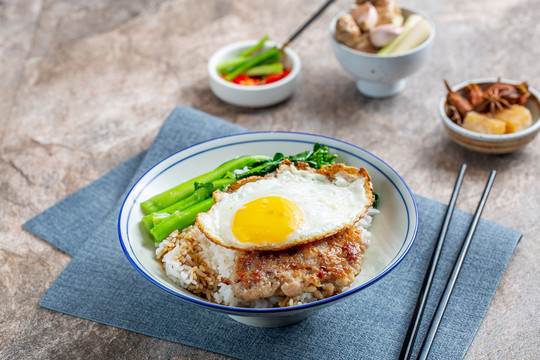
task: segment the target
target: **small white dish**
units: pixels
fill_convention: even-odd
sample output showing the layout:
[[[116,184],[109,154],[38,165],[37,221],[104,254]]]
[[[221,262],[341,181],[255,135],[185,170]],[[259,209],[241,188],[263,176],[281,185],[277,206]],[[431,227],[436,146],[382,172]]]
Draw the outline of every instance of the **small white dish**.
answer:
[[[212,55],[208,62],[207,68],[211,90],[219,99],[230,104],[243,107],[256,108],[270,106],[281,102],[291,97],[297,85],[301,67],[301,61],[296,52],[289,47],[285,48],[281,61],[285,68],[291,69],[290,73],[282,79],[269,84],[252,86],[239,85],[223,79],[217,71],[217,65],[226,60],[238,55],[241,52],[255,45],[258,41],[244,41],[228,45],[220,49]],[[265,50],[278,45],[270,41],[266,41],[263,48]]]
[[[446,109],[447,94],[443,95],[439,103],[439,113],[444,127],[450,137],[458,144],[470,150],[490,154],[503,154],[513,152],[523,147],[533,140],[534,140],[540,131],[540,92],[529,86],[528,90],[531,94],[525,105],[531,112],[533,122],[531,126],[521,131],[514,133],[499,135],[493,135],[478,133],[464,128],[458,125],[447,116]],[[497,78],[487,78],[483,79],[475,79],[460,83],[452,87],[452,91],[461,92],[470,84],[477,84],[484,88],[497,82]],[[507,79],[500,79],[501,83],[518,84],[521,82]]]
[[[429,23],[431,28],[431,32],[428,38],[421,44],[415,48],[403,53],[392,55],[380,55],[363,52],[353,49],[339,42],[335,38],[335,29],[338,18],[346,12],[342,12],[335,16],[329,25],[332,48],[337,59],[346,72],[353,76],[356,80],[357,89],[363,94],[369,97],[376,98],[384,98],[393,96],[399,93],[405,88],[406,82],[406,78],[420,69],[425,62],[429,54],[435,35],[435,26],[432,20],[426,15],[420,12],[404,7],[402,7],[402,12],[405,18],[412,14],[417,13],[423,16]]]
[[[225,313],[241,323],[262,327],[274,327],[290,325],[306,318],[316,310],[333,304],[365,288],[379,280],[395,268],[407,254],[413,244],[418,229],[418,211],[413,195],[401,177],[388,165],[372,154],[354,145],[330,138],[316,135],[286,132],[259,132],[222,137],[198,144],[180,151],[164,159],[155,165],[136,182],[126,197],[121,208],[118,223],[118,232],[121,245],[129,261],[145,278],[160,288],[176,296],[180,299],[209,310]],[[374,216],[371,231],[372,235],[357,286],[342,293],[329,298],[306,304],[282,308],[252,308],[230,307],[209,302],[180,287],[167,277],[154,255],[155,249],[154,242],[140,229],[140,221],[143,215],[139,204],[148,198],[195,176],[215,168],[222,163],[235,157],[250,154],[260,154],[273,156],[277,151],[286,154],[296,154],[313,148],[313,144],[317,142],[328,146],[331,152],[338,154],[338,161],[359,167],[365,167],[371,175],[374,189],[380,196],[379,213]]]

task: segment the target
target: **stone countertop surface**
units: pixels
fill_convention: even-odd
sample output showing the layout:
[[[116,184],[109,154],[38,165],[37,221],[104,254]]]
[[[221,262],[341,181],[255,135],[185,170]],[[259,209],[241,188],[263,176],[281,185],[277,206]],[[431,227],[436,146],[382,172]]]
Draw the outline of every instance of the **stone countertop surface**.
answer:
[[[194,1],[126,0],[71,1],[55,0],[0,1],[0,211],[0,358],[225,359],[220,355],[88,321],[40,308],[37,301],[70,261],[69,256],[23,229],[23,223],[149,146],[168,113],[178,104],[190,106],[254,130],[276,130],[310,132],[334,137],[363,147],[388,162],[408,183],[413,192],[447,204],[460,163],[469,165],[457,207],[473,213],[491,168],[499,172],[482,217],[524,233],[467,355],[466,359],[534,359],[540,352],[540,221],[540,138],[511,155],[487,155],[471,152],[453,143],[441,125],[436,106],[444,93],[443,78],[454,84],[469,79],[499,76],[524,81],[539,89],[540,29],[540,8],[533,0],[497,1],[445,1],[411,0],[400,4],[421,10],[435,20],[437,35],[430,57],[421,70],[409,78],[404,92],[382,101],[365,97],[356,90],[354,81],[342,70],[331,50],[328,25],[334,15],[351,4],[353,0],[338,0],[292,44],[304,62],[299,86],[290,100],[275,106],[258,110],[237,108],[221,102],[210,92],[205,62],[216,49],[235,41],[258,38],[267,33],[277,43],[284,40],[324,2],[279,0],[266,2],[221,0]]]

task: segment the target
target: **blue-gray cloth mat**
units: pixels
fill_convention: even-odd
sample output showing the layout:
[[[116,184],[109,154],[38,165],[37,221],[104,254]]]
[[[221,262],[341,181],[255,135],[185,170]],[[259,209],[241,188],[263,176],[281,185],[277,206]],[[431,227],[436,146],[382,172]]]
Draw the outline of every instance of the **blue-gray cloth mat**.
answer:
[[[442,223],[446,205],[416,195],[420,218],[418,236],[411,251],[397,268],[377,283],[337,304],[320,310],[303,322],[284,328],[255,328],[238,323],[225,315],[208,311],[180,299],[158,288],[142,277],[127,260],[121,248],[117,233],[117,218],[122,200],[130,186],[154,164],[168,155],[192,144],[216,137],[248,130],[193,109],[180,106],[168,116],[150,149],[134,157],[94,182],[28,221],[24,227],[74,257],[71,262],[42,297],[39,304],[46,308],[109,325],[243,359],[397,359],[426,269]],[[521,234],[492,222],[481,220],[434,343],[430,359],[456,359],[464,356],[484,316]],[[450,228],[418,338],[422,339],[472,218],[470,214],[456,210]],[[448,186],[453,186],[453,179],[449,179]]]

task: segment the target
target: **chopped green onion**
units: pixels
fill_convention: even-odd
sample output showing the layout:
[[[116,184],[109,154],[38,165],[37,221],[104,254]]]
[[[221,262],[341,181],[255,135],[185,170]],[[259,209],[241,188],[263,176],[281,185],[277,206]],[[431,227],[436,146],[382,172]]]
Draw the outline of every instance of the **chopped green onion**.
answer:
[[[278,74],[283,72],[283,65],[280,63],[272,63],[274,64],[261,65],[253,67],[245,72],[246,75],[251,76],[261,76],[274,74]]]
[[[260,54],[254,56],[247,62],[243,63],[231,72],[225,77],[225,80],[230,81],[234,79],[237,76],[251,68],[257,65],[259,65],[263,62],[272,57],[276,57],[276,55],[280,56],[279,50],[275,47],[274,47]]]
[[[226,74],[233,70],[238,66],[244,62],[248,61],[249,59],[245,57],[241,56],[236,56],[221,63],[217,65],[217,71],[221,74]]]
[[[250,48],[244,51],[240,54],[240,56],[245,57],[249,56],[253,53],[261,48],[268,39],[268,37],[266,34],[257,44]]]

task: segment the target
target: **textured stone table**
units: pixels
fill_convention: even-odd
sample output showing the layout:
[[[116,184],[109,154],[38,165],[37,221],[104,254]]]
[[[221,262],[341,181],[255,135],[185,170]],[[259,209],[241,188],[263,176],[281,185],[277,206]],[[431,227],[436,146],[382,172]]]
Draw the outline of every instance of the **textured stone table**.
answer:
[[[463,162],[470,164],[457,207],[473,213],[490,169],[497,169],[499,173],[483,216],[524,233],[484,320],[467,354],[467,359],[534,359],[540,352],[540,223],[540,138],[516,154],[490,156],[467,151],[452,142],[442,128],[437,111],[438,100],[444,92],[443,77],[452,84],[473,78],[500,76],[529,82],[533,87],[540,88],[540,22],[540,7],[534,1],[401,1],[432,16],[437,25],[437,37],[430,58],[422,70],[410,78],[404,92],[390,99],[375,100],[359,95],[351,78],[340,68],[331,51],[327,26],[332,16],[349,5],[353,0],[339,0],[292,45],[304,61],[300,86],[289,101],[263,110],[246,110],[224,104],[210,93],[205,63],[214,50],[233,41],[258,38],[266,34],[278,42],[287,38],[323,1],[257,1],[120,1],[4,0],[0,2],[0,270],[0,358],[177,358],[222,359],[219,355],[49,311],[38,306],[38,300],[68,263],[71,257],[22,229],[22,223],[149,146],[167,114],[179,103],[190,106],[255,130],[285,130],[310,132],[335,137],[362,147],[388,161],[405,179],[415,193],[447,203],[459,165]]]

